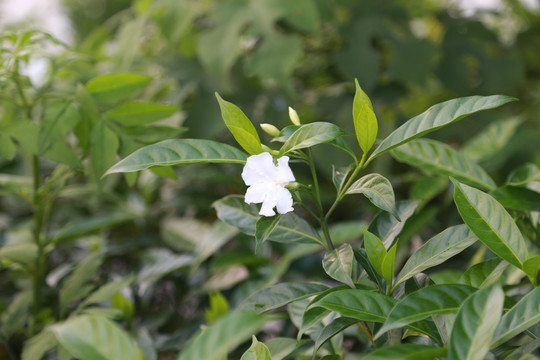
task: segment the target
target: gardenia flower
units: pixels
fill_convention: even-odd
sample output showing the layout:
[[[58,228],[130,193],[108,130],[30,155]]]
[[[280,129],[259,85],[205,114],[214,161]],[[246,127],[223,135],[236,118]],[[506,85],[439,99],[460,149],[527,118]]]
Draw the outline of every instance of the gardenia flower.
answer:
[[[247,161],[242,173],[242,178],[248,187],[245,196],[245,201],[247,204],[256,203],[262,203],[259,214],[265,216],[270,217],[275,215],[274,207],[276,207],[278,213],[283,214],[294,210],[292,206],[293,202],[292,195],[285,187],[288,183],[296,181],[288,164],[289,157],[285,156],[277,159],[277,166],[272,156],[267,152],[248,157]]]

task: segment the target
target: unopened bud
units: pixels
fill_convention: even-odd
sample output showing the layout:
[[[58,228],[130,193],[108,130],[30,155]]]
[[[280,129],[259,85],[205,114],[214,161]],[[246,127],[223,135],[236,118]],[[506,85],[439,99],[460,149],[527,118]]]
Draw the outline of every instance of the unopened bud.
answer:
[[[289,107],[289,115],[290,119],[293,124],[298,126],[302,124],[301,123],[298,115],[296,111],[291,107]]]
[[[288,183],[285,187],[290,190],[295,190],[300,188],[301,186],[301,184],[297,182],[290,182],[292,183]]]
[[[272,136],[276,137],[280,136],[280,131],[278,128],[271,124],[265,123],[261,123],[260,126],[263,131]]]

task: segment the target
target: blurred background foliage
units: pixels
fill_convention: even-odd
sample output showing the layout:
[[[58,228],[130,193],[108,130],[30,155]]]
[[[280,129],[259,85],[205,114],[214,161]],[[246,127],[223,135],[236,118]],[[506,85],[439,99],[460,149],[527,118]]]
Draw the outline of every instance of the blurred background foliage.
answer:
[[[48,89],[70,92],[103,73],[128,72],[146,75],[154,79],[131,99],[175,105],[180,109],[161,126],[133,130],[123,138],[121,125],[116,134],[121,140],[117,159],[143,145],[176,136],[212,139],[233,143],[222,121],[214,91],[240,107],[255,124],[271,123],[281,127],[288,124],[288,105],[296,109],[303,123],[328,120],[354,133],[351,114],[355,77],[370,97],[379,121],[380,138],[433,104],[460,96],[502,94],[521,99],[497,112],[480,114],[436,134],[436,138],[466,150],[468,155],[481,163],[499,184],[503,182],[510,170],[529,161],[540,165],[540,93],[540,11],[511,0],[503,2],[501,11],[482,11],[470,17],[441,0],[396,0],[374,1],[340,0],[91,0],[63,0],[74,30],[73,44],[59,52],[31,54],[48,58],[49,70],[58,79]],[[60,317],[55,312],[55,293],[63,277],[90,254],[103,250],[107,255],[94,261],[94,285],[120,275],[136,274],[132,291],[120,293],[108,306],[122,310],[127,329],[131,329],[148,359],[181,349],[184,341],[196,331],[206,316],[210,322],[228,309],[215,291],[223,291],[232,306],[254,290],[281,280],[324,277],[317,248],[268,243],[255,255],[253,240],[217,221],[211,203],[227,194],[240,194],[245,191],[237,167],[196,165],[158,173],[144,171],[136,177],[111,176],[104,179],[84,170],[89,149],[80,138],[81,150],[76,153],[82,165],[62,186],[51,213],[47,236],[60,238],[47,260],[47,301],[51,306],[42,313],[40,322],[47,325]],[[458,221],[445,183],[397,163],[387,156],[370,165],[393,182],[398,199],[423,199],[425,207],[407,223],[403,238],[426,237]],[[367,223],[376,213],[367,203],[351,197],[334,216],[336,242],[359,238],[359,223]],[[15,241],[25,229],[31,210],[14,197],[2,197],[1,242]],[[10,294],[25,286],[15,277],[0,279],[3,320],[6,324],[24,313],[24,298],[17,303]],[[330,146],[321,145],[316,156],[327,179],[322,195],[333,193],[330,163],[348,165]],[[16,352],[32,333],[21,331],[26,320],[19,320],[2,330]],[[24,156],[0,159],[1,172],[16,175],[28,175]],[[43,165],[46,174],[62,178],[53,164],[67,160],[55,158]],[[98,118],[111,109],[105,102],[97,105]],[[308,169],[296,168],[295,173],[300,180],[308,177]],[[80,116],[89,115],[78,93]],[[4,101],[0,114],[5,117],[10,110]],[[293,327],[277,330],[294,337]],[[8,194],[9,181],[2,182],[2,191]],[[214,306],[207,298],[214,293]]]

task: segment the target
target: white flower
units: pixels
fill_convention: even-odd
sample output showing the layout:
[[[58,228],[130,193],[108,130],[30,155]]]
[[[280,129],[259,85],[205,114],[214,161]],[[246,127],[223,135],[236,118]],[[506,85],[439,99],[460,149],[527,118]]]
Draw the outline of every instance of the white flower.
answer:
[[[245,202],[249,204],[254,203],[262,203],[260,214],[268,217],[275,216],[274,207],[276,207],[278,213],[283,214],[294,210],[292,206],[293,203],[292,194],[284,187],[291,182],[296,181],[288,164],[289,157],[285,156],[277,159],[277,165],[275,164],[272,156],[267,152],[259,154],[248,157],[247,161],[242,173],[242,177],[248,188],[245,195]]]

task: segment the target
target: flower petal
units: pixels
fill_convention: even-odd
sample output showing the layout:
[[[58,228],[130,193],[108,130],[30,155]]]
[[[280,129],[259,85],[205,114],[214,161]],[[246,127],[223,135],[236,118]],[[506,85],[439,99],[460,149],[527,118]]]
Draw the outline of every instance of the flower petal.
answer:
[[[293,199],[291,194],[290,191],[283,187],[279,186],[277,190],[277,201],[276,205],[278,213],[283,214],[290,212],[294,210],[293,206]]]
[[[248,158],[245,166],[242,172],[242,178],[248,186],[258,183],[273,181],[275,179],[277,172],[276,168],[274,164],[272,156],[267,152],[256,155],[253,155]]]
[[[262,203],[265,199],[269,193],[275,192],[275,185],[268,183],[259,183],[250,186],[247,190],[245,195],[245,199],[244,199],[247,204],[256,203]]]
[[[265,216],[270,217],[275,215],[275,213],[273,209],[276,205],[278,201],[277,194],[276,190],[275,189],[272,191],[267,193],[265,198],[262,204],[259,214]]]
[[[289,161],[289,157],[287,156],[283,156],[277,160],[277,176],[275,180],[281,185],[283,186],[295,181],[295,178],[290,168],[288,163]]]

